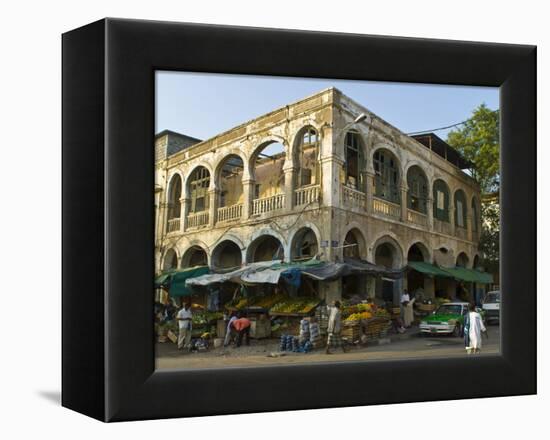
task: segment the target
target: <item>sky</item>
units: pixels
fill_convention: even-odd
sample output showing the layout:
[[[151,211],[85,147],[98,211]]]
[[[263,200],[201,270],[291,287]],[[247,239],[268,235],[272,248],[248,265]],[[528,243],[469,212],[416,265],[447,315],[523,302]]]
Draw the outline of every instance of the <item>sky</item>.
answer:
[[[491,110],[499,107],[499,89],[491,87],[452,86],[380,82],[262,76],[156,71],[156,133],[168,129],[204,140],[259,116],[332,86],[336,87],[348,96],[405,133],[430,130],[451,125],[468,119],[475,108],[484,102]],[[435,131],[442,139],[446,139],[448,130]]]

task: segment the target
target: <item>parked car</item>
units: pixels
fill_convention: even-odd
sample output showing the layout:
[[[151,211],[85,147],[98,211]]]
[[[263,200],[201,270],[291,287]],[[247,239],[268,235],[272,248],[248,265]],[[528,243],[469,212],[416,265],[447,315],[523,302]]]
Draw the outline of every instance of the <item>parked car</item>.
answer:
[[[487,293],[482,303],[482,309],[485,313],[485,320],[487,323],[500,321],[500,304],[501,296],[500,291],[492,291]]]
[[[457,337],[462,336],[463,333],[464,317],[468,311],[469,304],[466,302],[451,302],[440,305],[433,313],[422,320],[419,327],[422,334],[451,334]]]

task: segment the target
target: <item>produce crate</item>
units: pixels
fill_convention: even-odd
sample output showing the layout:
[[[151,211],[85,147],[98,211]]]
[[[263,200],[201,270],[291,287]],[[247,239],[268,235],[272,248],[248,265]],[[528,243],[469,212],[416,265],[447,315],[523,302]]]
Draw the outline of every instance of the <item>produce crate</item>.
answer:
[[[256,320],[251,320],[250,337],[256,339],[269,338],[271,335],[271,321],[268,319],[260,319]]]
[[[342,328],[341,335],[342,338],[345,338],[352,342],[355,342],[361,339],[361,327],[358,323],[354,325],[347,325]]]
[[[363,331],[368,340],[377,339],[386,336],[389,328],[391,324],[391,321],[383,318],[371,318],[373,319],[363,320],[362,325]]]

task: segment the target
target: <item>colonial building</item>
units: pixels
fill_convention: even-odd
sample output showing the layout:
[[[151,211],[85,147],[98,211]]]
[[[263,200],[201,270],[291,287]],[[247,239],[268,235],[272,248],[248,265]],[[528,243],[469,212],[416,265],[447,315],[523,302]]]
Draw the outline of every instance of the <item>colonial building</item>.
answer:
[[[469,165],[455,150],[433,134],[409,137],[333,87],[264,115],[203,141],[168,131],[157,134],[156,141],[156,272],[172,268],[208,264],[213,270],[240,266],[252,262],[280,259],[290,262],[315,257],[324,261],[366,260],[388,268],[399,269],[418,261],[445,267],[476,267],[479,261],[478,244],[480,225],[480,190],[476,181],[465,172]],[[422,287],[427,295],[456,289],[455,279],[426,276],[418,270],[409,270],[398,283],[380,277],[352,276],[318,285],[319,294],[329,300],[350,292],[394,299],[405,285],[411,290]]]

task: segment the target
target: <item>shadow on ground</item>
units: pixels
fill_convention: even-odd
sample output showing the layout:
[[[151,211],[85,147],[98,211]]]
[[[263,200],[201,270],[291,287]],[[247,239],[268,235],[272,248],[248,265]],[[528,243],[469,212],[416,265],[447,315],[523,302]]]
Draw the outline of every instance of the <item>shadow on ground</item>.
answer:
[[[38,395],[49,402],[57,405],[61,405],[61,392],[59,391],[38,391]]]

